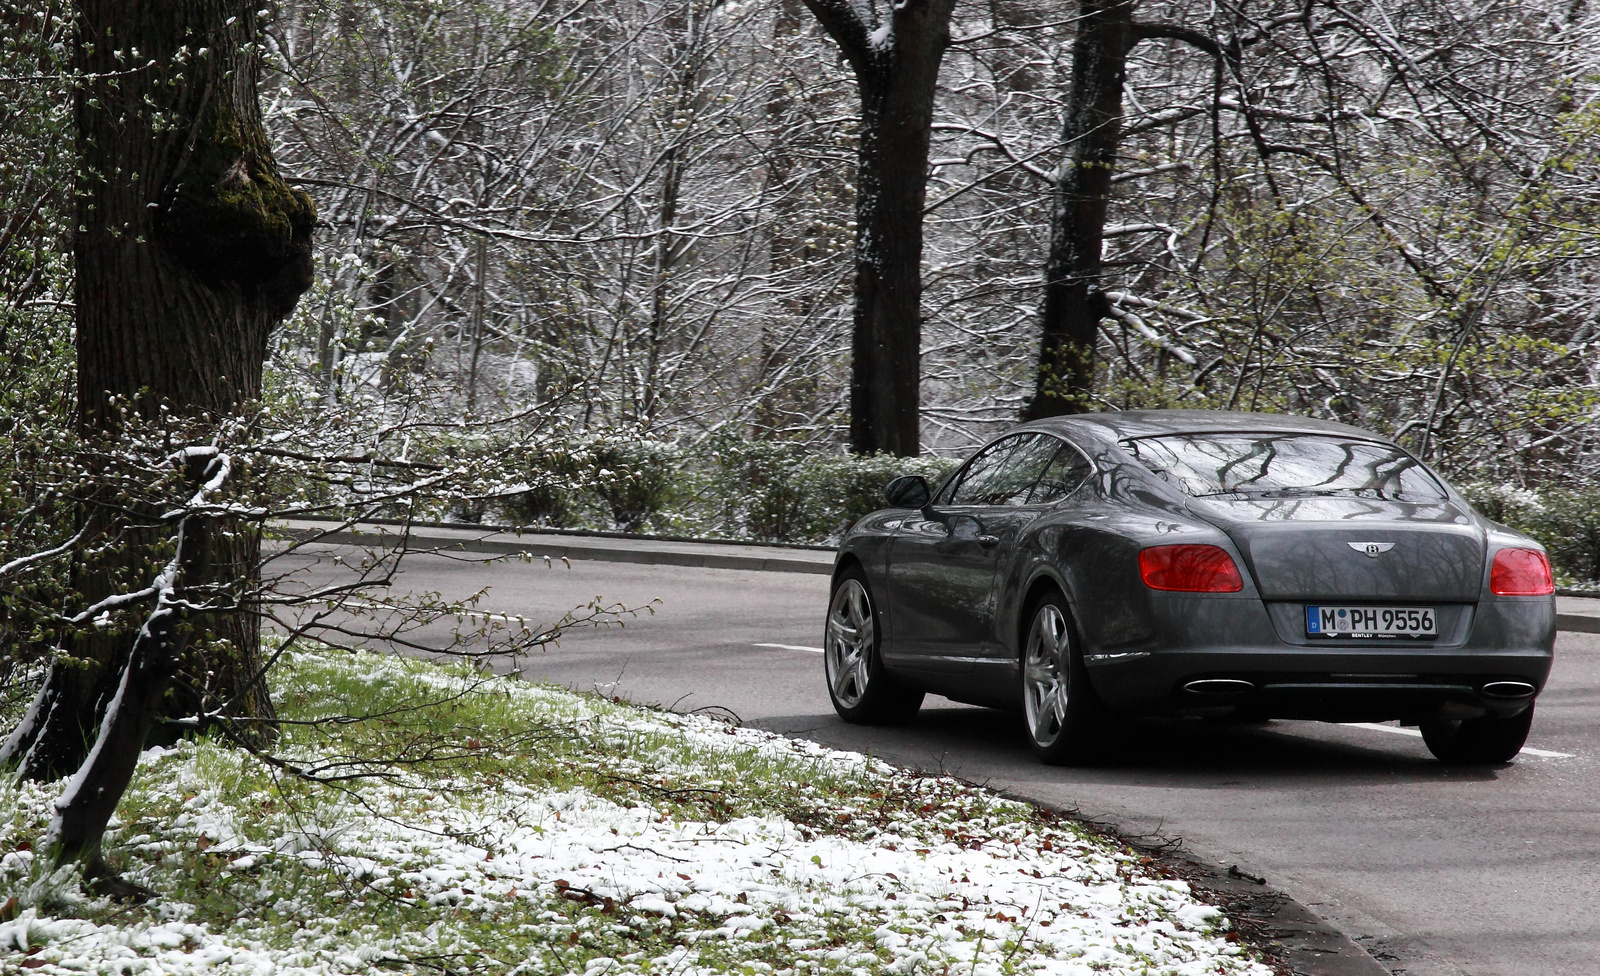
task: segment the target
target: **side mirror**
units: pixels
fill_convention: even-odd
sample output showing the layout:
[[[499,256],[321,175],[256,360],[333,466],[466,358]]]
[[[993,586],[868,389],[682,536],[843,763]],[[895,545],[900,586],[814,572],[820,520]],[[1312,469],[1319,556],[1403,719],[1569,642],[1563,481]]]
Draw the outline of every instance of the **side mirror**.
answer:
[[[928,505],[932,496],[928,483],[921,475],[908,475],[894,479],[884,488],[884,497],[891,507],[921,509]]]

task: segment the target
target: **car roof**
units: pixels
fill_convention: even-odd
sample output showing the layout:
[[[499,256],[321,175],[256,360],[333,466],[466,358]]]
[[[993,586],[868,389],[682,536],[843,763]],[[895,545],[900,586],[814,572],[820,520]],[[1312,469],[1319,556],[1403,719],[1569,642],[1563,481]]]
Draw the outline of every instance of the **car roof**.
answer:
[[[1023,429],[1055,430],[1065,434],[1076,432],[1093,432],[1119,439],[1172,434],[1228,432],[1275,432],[1337,435],[1390,443],[1391,439],[1370,431],[1341,423],[1291,415],[1230,411],[1170,409],[1164,410],[1114,411],[1077,414],[1050,418],[1026,424]]]

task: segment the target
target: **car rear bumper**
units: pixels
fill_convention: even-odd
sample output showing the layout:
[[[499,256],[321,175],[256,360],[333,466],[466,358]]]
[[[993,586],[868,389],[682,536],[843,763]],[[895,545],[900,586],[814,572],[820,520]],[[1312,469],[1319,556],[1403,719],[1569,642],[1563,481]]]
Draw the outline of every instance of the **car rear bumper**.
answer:
[[[1551,667],[1555,628],[1554,601],[1540,598],[1485,601],[1462,607],[1464,626],[1434,640],[1305,641],[1286,634],[1261,600],[1161,594],[1149,601],[1140,638],[1111,645],[1090,640],[1084,653],[1094,687],[1108,705],[1120,711],[1149,714],[1237,714],[1266,718],[1296,718],[1341,721],[1417,720],[1440,715],[1463,718],[1486,714],[1509,715],[1523,711],[1544,686]]]

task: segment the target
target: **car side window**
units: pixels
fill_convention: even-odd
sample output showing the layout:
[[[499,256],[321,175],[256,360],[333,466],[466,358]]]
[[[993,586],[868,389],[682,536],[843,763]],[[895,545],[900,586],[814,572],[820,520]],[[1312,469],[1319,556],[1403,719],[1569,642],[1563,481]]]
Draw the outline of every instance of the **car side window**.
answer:
[[[1030,432],[1009,437],[995,443],[975,457],[949,495],[945,503],[956,505],[1016,505],[1026,503],[1034,486],[1062,443],[1049,435]]]
[[[946,487],[941,493],[938,504],[974,504],[968,499],[980,493],[996,471],[1018,444],[1019,437],[1012,436],[996,441],[973,456],[965,467]]]
[[[1036,483],[1028,500],[1029,504],[1047,504],[1065,497],[1073,492],[1093,471],[1093,466],[1077,448],[1070,444],[1062,444]]]

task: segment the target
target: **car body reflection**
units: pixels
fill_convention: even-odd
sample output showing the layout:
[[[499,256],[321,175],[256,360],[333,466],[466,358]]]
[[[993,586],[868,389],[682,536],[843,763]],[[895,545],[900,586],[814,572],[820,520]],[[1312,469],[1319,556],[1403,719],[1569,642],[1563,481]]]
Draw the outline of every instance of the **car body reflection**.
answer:
[[[829,618],[829,681],[860,691],[839,712],[854,722],[905,718],[923,693],[1024,712],[1033,746],[1047,762],[1087,762],[1099,754],[1116,713],[1419,723],[1435,754],[1454,762],[1503,762],[1519,748],[1551,664],[1554,635],[1553,584],[1539,543],[1480,517],[1442,478],[1389,440],[1346,425],[1283,416],[1199,411],[1155,411],[1080,415],[1026,424],[988,443],[938,487],[903,478],[890,487],[900,505],[862,519],[841,543],[834,586],[849,580],[873,606],[874,645],[853,685],[837,674],[847,624]],[[1349,619],[1384,622],[1380,631],[1306,629],[1320,605],[1345,610]]]

